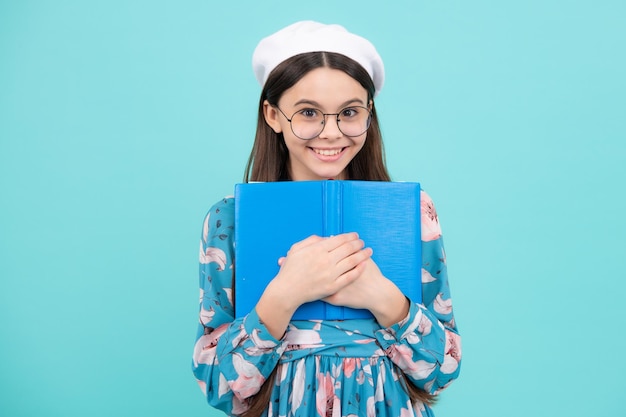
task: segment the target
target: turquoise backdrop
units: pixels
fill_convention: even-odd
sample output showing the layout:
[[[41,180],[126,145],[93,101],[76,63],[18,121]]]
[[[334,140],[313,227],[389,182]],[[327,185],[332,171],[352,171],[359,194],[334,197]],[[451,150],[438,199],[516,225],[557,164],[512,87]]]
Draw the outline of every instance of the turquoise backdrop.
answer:
[[[437,203],[444,231],[457,320],[464,338],[464,363],[460,379],[446,391],[435,409],[439,417],[626,416],[623,396],[626,342],[624,335],[626,172],[626,4],[623,0],[573,1],[329,1],[90,1],[0,0],[0,416],[219,416],[205,404],[190,371],[197,312],[197,251],[202,218],[210,206],[240,181],[253,137],[259,88],[251,71],[250,56],[260,38],[296,20],[311,19],[342,25],[373,40],[386,64],[387,82],[377,101],[386,140],[387,160],[395,180],[420,181]]]

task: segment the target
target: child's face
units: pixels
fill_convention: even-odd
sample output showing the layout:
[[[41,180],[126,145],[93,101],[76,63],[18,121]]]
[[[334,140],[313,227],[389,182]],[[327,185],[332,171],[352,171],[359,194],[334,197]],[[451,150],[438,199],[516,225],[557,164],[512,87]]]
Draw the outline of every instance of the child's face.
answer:
[[[348,164],[362,148],[366,139],[366,133],[353,137],[346,136],[338,128],[336,115],[326,116],[323,131],[311,140],[303,140],[294,135],[287,117],[291,118],[294,113],[313,108],[325,113],[338,113],[347,107],[358,106],[370,108],[367,92],[358,82],[342,71],[322,67],[309,72],[292,87],[284,92],[277,105],[286,117],[275,108],[265,103],[265,120],[276,133],[282,132],[289,152],[289,167],[292,180],[304,180],[341,179],[345,178],[345,170]]]

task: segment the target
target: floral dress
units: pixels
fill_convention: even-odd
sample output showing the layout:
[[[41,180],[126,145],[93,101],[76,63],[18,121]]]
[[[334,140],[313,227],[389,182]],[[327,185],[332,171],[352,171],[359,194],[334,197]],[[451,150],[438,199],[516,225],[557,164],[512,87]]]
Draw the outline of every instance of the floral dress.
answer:
[[[403,320],[388,328],[381,327],[375,319],[292,321],[282,339],[275,339],[260,320],[255,310],[241,318],[235,319],[233,305],[234,235],[234,199],[229,196],[213,206],[205,218],[200,245],[200,306],[199,323],[192,364],[193,372],[209,403],[229,415],[239,415],[247,409],[248,400],[257,393],[264,382],[277,367],[270,400],[265,416],[307,417],[320,416],[433,416],[432,408],[421,402],[412,403],[403,383],[404,378],[431,394],[437,394],[459,375],[461,356],[461,344],[453,314],[446,268],[446,260],[438,218],[432,200],[421,191],[421,214],[423,263],[421,280],[423,292],[422,305],[411,301],[409,313]]]

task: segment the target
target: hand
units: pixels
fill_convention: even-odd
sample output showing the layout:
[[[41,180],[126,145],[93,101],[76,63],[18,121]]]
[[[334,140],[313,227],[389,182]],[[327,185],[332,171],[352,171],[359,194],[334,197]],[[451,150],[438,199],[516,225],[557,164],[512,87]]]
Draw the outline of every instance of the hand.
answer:
[[[358,278],[364,270],[365,263],[370,257],[372,252],[370,248],[364,248],[364,242],[358,238],[357,233],[347,233],[327,238],[312,236],[293,245],[285,257],[279,260],[280,270],[271,284],[275,288],[280,287],[283,293],[291,299],[295,308],[306,302],[322,299],[335,293]]]
[[[382,274],[376,263],[371,258],[364,262],[364,267],[359,277],[351,283],[333,294],[325,298],[324,301],[336,305],[360,309],[370,309],[377,304],[380,293],[384,290],[388,280]]]
[[[400,321],[408,314],[409,306],[408,300],[396,285],[384,276],[374,261],[370,258],[364,262],[364,268],[360,276],[347,286],[345,286],[335,293],[323,299],[331,304],[355,308],[370,310],[381,326],[388,327]]]

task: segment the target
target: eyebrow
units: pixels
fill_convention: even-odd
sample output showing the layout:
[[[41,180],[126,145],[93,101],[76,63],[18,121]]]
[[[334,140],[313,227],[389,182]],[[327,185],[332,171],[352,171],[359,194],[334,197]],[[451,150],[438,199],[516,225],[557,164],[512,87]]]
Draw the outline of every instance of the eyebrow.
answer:
[[[296,106],[303,104],[308,104],[315,107],[319,108],[323,107],[321,104],[313,100],[306,99],[302,99],[293,104]],[[365,104],[362,100],[357,98],[353,98],[342,103],[339,107],[340,109],[345,108],[345,107],[355,103],[364,106]]]

